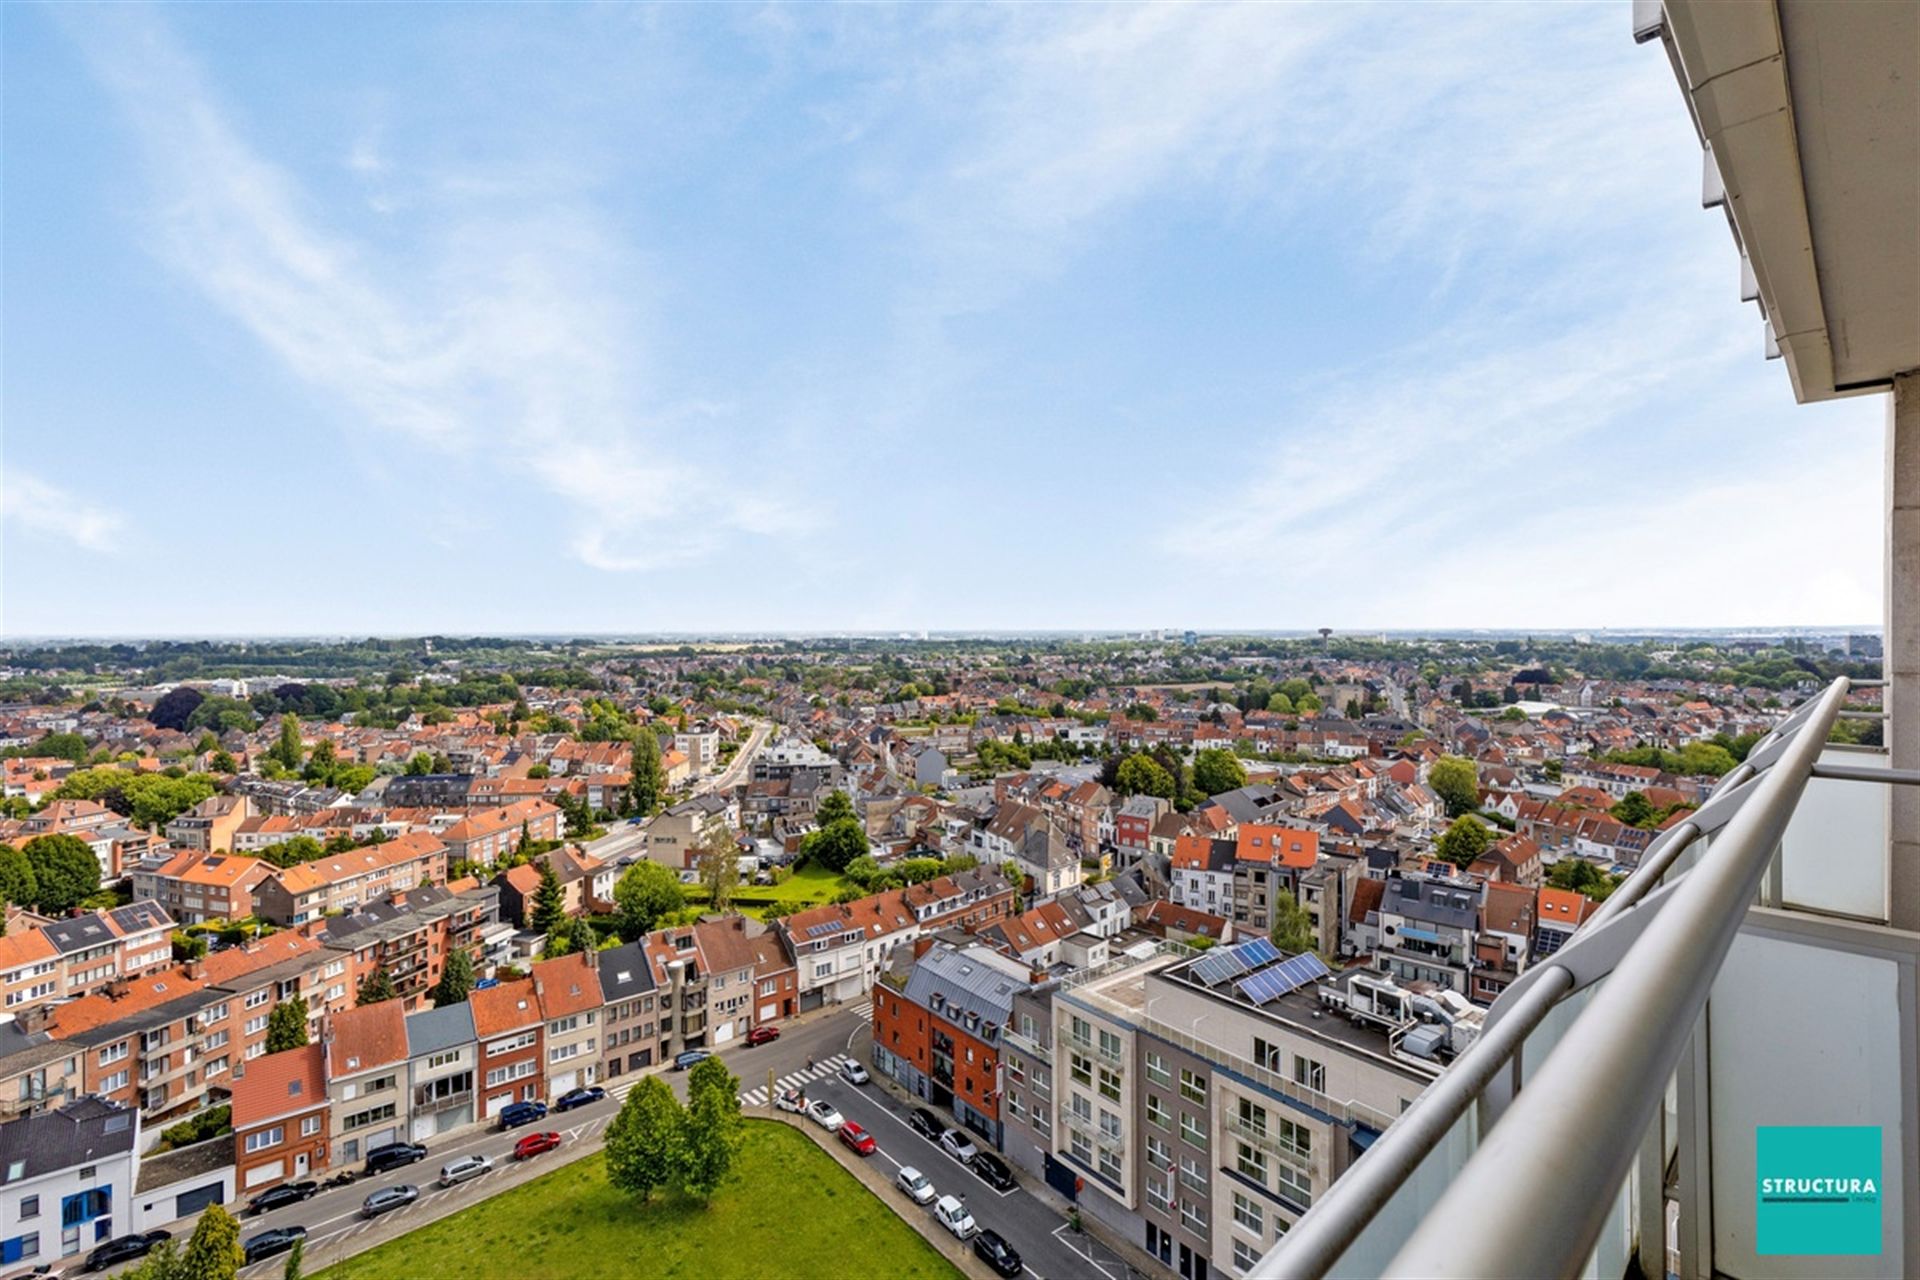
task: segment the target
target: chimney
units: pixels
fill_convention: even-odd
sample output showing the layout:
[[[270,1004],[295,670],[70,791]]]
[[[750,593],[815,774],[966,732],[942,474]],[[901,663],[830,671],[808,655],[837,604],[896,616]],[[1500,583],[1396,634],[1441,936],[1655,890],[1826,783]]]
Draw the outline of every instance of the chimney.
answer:
[[[204,965],[200,957],[186,961],[183,967],[186,979],[190,981],[198,981],[204,974]]]

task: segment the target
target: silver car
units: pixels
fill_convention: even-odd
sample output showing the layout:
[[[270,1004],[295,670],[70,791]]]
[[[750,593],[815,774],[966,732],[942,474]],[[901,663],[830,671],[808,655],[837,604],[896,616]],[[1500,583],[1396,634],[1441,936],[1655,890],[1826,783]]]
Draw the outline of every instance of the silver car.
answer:
[[[896,1186],[906,1193],[916,1204],[929,1204],[936,1196],[936,1190],[926,1176],[912,1166],[902,1166],[896,1176]]]
[[[457,1184],[480,1176],[492,1170],[493,1164],[489,1157],[482,1155],[468,1155],[455,1160],[444,1166],[440,1172],[439,1184],[444,1187],[451,1187]]]
[[[972,1159],[978,1152],[977,1147],[969,1137],[957,1129],[949,1128],[940,1136],[939,1147],[950,1156],[963,1163]]]
[[[377,1190],[366,1197],[361,1212],[363,1216],[370,1218],[414,1203],[419,1197],[419,1189],[409,1183]]]

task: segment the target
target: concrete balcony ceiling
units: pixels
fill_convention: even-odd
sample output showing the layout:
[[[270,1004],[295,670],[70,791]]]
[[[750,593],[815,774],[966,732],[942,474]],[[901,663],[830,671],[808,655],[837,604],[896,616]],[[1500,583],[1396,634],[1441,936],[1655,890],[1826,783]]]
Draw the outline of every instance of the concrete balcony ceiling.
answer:
[[[1893,375],[1920,367],[1920,4],[1797,0],[1734,4],[1716,0],[1665,0],[1663,28],[1641,27],[1640,35],[1662,35],[1707,153],[1703,200],[1724,205],[1751,268],[1751,281],[1801,402],[1887,388]]]

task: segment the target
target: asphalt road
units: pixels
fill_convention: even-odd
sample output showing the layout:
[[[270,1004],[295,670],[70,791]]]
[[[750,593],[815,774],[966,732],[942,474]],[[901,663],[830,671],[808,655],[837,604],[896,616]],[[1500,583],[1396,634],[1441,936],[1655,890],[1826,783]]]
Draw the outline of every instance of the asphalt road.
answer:
[[[996,1230],[1019,1251],[1033,1280],[1130,1280],[1125,1264],[1083,1235],[1070,1232],[1055,1209],[1022,1186],[1000,1194],[907,1125],[908,1108],[877,1081],[864,1087],[847,1084],[838,1074],[839,1064],[851,1058],[867,1064],[870,1044],[869,1007],[862,1005],[785,1024],[780,1039],[762,1046],[731,1046],[719,1054],[740,1080],[744,1113],[753,1116],[768,1114],[767,1087],[799,1086],[809,1098],[824,1098],[875,1136],[879,1150],[869,1158],[881,1164],[889,1179],[904,1164],[920,1169],[941,1193],[962,1197],[981,1227]],[[491,1127],[467,1129],[446,1139],[429,1140],[427,1157],[409,1167],[320,1192],[305,1202],[241,1220],[243,1242],[267,1228],[298,1224],[307,1227],[308,1272],[402,1234],[433,1219],[476,1204],[564,1163],[596,1153],[625,1093],[642,1077],[621,1077],[608,1099],[505,1133]],[[422,1194],[412,1205],[369,1220],[360,1216],[361,1204],[373,1190],[402,1184],[415,1185]],[[493,1171],[450,1189],[437,1186],[439,1169],[458,1156],[484,1154],[494,1159]],[[562,1147],[519,1163],[510,1157],[514,1143],[528,1132],[560,1132]],[[282,1255],[243,1269],[244,1276],[277,1276],[285,1261]],[[931,1213],[901,1194],[893,1207],[903,1215]],[[684,1098],[687,1072],[667,1072],[664,1078]],[[190,1221],[172,1228],[181,1239],[192,1230]]]

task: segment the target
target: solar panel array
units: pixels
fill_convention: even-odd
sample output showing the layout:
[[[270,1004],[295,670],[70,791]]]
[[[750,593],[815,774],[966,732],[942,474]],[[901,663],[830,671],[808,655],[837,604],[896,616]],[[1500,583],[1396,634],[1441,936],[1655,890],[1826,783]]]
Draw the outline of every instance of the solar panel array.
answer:
[[[1254,969],[1281,958],[1283,953],[1270,941],[1264,937],[1257,937],[1247,942],[1236,945],[1232,949],[1243,961],[1248,969]]]
[[[1258,1005],[1277,999],[1318,979],[1330,975],[1330,971],[1317,955],[1305,953],[1251,974],[1236,982],[1235,987],[1248,1000]]]
[[[1212,951],[1195,963],[1191,971],[1193,976],[1210,987],[1218,985],[1226,980],[1246,971],[1247,966],[1236,953],[1237,948],[1219,948]]]

